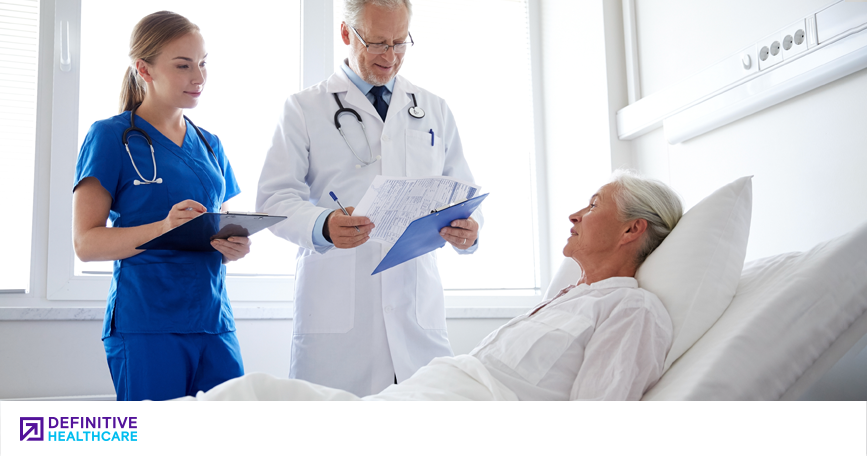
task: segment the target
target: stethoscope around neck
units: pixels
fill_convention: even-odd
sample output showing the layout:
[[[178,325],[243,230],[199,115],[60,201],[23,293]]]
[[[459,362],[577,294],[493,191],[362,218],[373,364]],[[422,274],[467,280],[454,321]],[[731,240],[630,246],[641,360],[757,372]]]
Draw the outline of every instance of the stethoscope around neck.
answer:
[[[366,134],[366,130],[360,115],[353,109],[344,107],[338,97],[338,93],[333,93],[334,98],[340,108],[334,113],[334,122],[337,129],[352,152],[355,157],[366,166],[376,162],[381,159],[381,155],[377,155],[374,159],[372,155],[372,148]],[[339,119],[339,115],[349,114],[353,115],[362,129],[363,134],[367,143],[369,152],[369,160],[363,160],[356,152],[347,139],[343,131]],[[424,117],[425,113],[423,109],[418,106],[416,99],[415,94],[410,94],[413,101],[413,106],[408,109],[409,114],[416,119],[420,119]],[[363,166],[360,164],[355,164],[357,169]]]
[[[125,130],[122,135],[122,142],[125,147],[134,168],[141,180],[134,180],[134,185],[161,184],[163,179],[157,177],[157,169],[154,149],[150,136],[143,130],[135,126],[134,122],[135,112],[140,105],[139,103],[130,110],[130,127]],[[128,135],[132,132],[138,133],[143,136],[149,145],[152,157],[154,174],[152,180],[145,179],[138,169],[130,151],[128,143]],[[197,126],[188,118],[184,115],[184,119],[193,127],[200,138],[221,169],[222,175],[222,169],[217,158],[215,153]]]

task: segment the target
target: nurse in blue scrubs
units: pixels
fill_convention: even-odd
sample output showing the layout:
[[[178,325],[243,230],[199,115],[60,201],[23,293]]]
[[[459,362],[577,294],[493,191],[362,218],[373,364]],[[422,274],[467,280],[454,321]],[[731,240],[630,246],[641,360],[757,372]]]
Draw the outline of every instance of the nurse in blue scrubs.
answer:
[[[232,312],[226,291],[226,263],[246,256],[250,242],[245,236],[213,241],[214,252],[156,251],[136,250],[137,246],[204,213],[225,210],[225,201],[241,192],[219,139],[186,119],[183,110],[195,107],[207,81],[205,44],[197,26],[176,13],[158,12],[143,18],[133,30],[130,49],[131,67],[127,70],[121,95],[121,114],[94,123],[84,141],[77,161],[73,201],[73,233],[75,252],[82,261],[114,261],[113,276],[109,292],[102,336],[118,400],[158,400],[196,394],[244,373]]]

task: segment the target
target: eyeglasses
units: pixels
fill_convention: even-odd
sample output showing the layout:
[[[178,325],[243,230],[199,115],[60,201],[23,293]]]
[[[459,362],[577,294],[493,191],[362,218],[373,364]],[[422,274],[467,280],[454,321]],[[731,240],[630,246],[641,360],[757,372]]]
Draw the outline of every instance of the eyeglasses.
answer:
[[[354,27],[349,26],[361,42],[366,48],[368,53],[375,54],[383,54],[387,52],[390,47],[393,48],[394,53],[401,54],[405,53],[410,46],[414,45],[414,42],[410,33],[408,32],[410,42],[396,43],[392,45],[382,44],[368,44],[360,35]]]

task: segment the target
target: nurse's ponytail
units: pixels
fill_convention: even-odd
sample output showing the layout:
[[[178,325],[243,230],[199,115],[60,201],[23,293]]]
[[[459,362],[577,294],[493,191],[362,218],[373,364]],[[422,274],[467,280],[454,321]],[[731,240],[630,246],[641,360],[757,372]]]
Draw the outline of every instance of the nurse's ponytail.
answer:
[[[140,59],[152,64],[168,43],[189,33],[198,32],[200,28],[183,16],[169,11],[161,11],[149,15],[140,20],[133,30],[130,40],[130,47],[129,54],[130,62],[123,79],[120,96],[120,112],[129,111],[144,100],[147,87],[145,82],[137,73],[135,63]]]

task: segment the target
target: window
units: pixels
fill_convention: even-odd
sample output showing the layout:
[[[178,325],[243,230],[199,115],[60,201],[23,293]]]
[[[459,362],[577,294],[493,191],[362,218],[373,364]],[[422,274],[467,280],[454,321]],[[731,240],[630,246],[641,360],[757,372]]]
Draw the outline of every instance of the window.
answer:
[[[31,235],[32,227],[36,117],[36,106],[39,22],[39,4],[37,0],[0,1],[0,161],[3,171],[0,175],[0,194],[16,196],[4,198],[4,219],[13,218],[16,228],[14,241],[6,244],[0,269],[0,292],[26,292],[29,288],[30,279]]]
[[[410,31],[416,44],[407,51],[400,74],[416,84],[444,98],[453,112],[456,119],[465,153],[477,183],[482,186],[482,193],[491,193],[482,206],[486,227],[480,231],[480,249],[473,255],[461,256],[448,247],[438,251],[440,275],[447,290],[498,292],[513,294],[534,293],[539,286],[539,238],[534,223],[536,216],[535,147],[528,11],[527,1],[522,0],[414,0]],[[348,54],[348,47],[340,39],[335,39],[335,63],[337,68]],[[342,20],[342,0],[334,0],[335,38]]]
[[[248,7],[204,8],[199,0],[159,0],[138,4],[106,0],[71,0],[55,3],[54,43],[44,42],[42,52],[66,50],[72,61],[64,67],[56,57],[52,66],[51,182],[46,298],[55,301],[105,300],[111,264],[77,263],[71,247],[71,183],[80,143],[93,122],[116,114],[120,84],[128,62],[128,38],[136,22],[151,12],[166,8],[184,15],[200,26],[209,51],[208,87],[198,107],[186,113],[196,123],[220,137],[238,177],[243,193],[229,202],[233,210],[253,210],[259,174],[285,97],[301,89],[301,80],[315,84],[333,69],[334,55],[345,56],[347,50],[338,40],[334,47],[328,37],[341,22],[343,4],[310,0],[256,2]],[[457,119],[469,163],[483,190],[492,194],[484,204],[486,227],[482,232],[481,248],[475,255],[458,257],[449,247],[440,251],[440,272],[447,290],[447,305],[463,307],[530,305],[541,286],[540,265],[548,258],[539,248],[537,196],[533,101],[528,24],[527,0],[497,0],[449,1],[415,0],[412,29],[417,45],[410,50],[402,75],[448,100]],[[296,246],[266,232],[255,235],[251,256],[229,266],[228,293],[233,303],[287,302],[292,300]],[[483,52],[465,46],[488,40],[476,25],[493,21],[509,33],[501,34],[495,44],[486,41]],[[448,32],[456,27],[462,30],[460,37]],[[485,74],[484,86],[476,79]],[[500,296],[486,302],[484,296]]]
[[[128,64],[129,37],[136,23],[147,14],[162,10],[170,10],[185,16],[200,27],[208,52],[208,80],[199,107],[185,112],[197,125],[220,137],[243,192],[228,202],[233,211],[254,211],[258,177],[276,125],[276,119],[285,97],[299,89],[299,33],[286,24],[300,24],[300,1],[267,2],[268,14],[252,8],[203,8],[201,1],[166,0],[141,3],[118,2],[113,0],[82,0],[80,100],[88,100],[79,104],[78,148],[93,122],[116,114],[122,77]],[[296,247],[266,231],[255,236],[255,247],[243,261],[230,263],[227,268],[229,275],[259,276],[264,275],[288,276],[294,274]],[[112,262],[82,262],[75,258],[75,274],[111,274]],[[231,33],[227,33],[226,24],[231,24]]]

